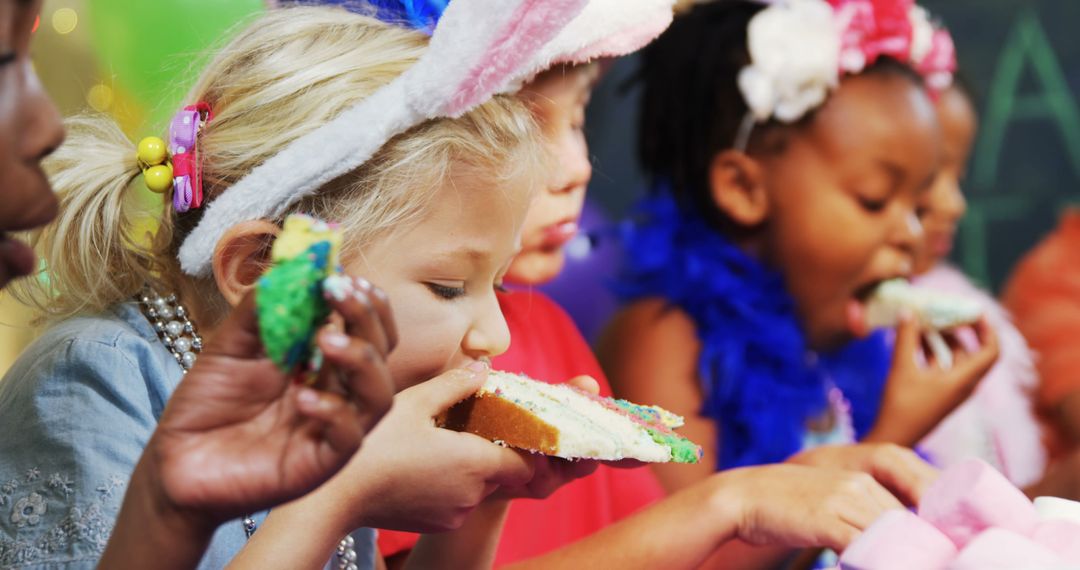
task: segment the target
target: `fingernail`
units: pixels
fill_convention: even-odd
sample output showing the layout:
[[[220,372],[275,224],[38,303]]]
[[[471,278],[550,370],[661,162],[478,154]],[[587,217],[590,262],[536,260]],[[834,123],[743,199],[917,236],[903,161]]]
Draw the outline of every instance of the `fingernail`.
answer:
[[[360,303],[364,305],[369,305],[371,300],[367,291],[361,289],[356,291],[353,296]]]
[[[319,396],[317,392],[309,388],[302,388],[297,395],[298,402],[309,407],[318,405],[319,401]]]
[[[344,348],[348,346],[350,341],[349,337],[339,332],[329,332],[325,334],[325,342],[331,346],[337,348]]]
[[[480,373],[488,371],[490,366],[488,362],[484,360],[478,360],[469,364],[466,368],[471,371],[475,372]]]
[[[339,302],[343,302],[354,289],[350,280],[336,274],[328,277],[323,280],[323,289],[324,295],[327,299],[331,298]]]
[[[362,277],[356,277],[355,280],[357,287],[363,290],[370,291],[373,287],[370,281]]]

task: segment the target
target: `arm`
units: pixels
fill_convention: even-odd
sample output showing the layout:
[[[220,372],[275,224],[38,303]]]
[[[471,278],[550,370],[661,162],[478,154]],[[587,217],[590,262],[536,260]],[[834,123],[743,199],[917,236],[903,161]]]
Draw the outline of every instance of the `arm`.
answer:
[[[354,454],[366,432],[390,406],[393,384],[382,360],[393,346],[395,335],[388,305],[376,302],[376,311],[368,313],[356,297],[330,303],[343,318],[347,335],[330,329],[321,331],[318,341],[326,360],[320,391],[300,386],[263,356],[252,295],[248,295],[221,327],[196,364],[174,392],[130,482],[125,501],[101,563],[106,568],[165,567],[188,568],[196,566],[219,522],[304,494],[330,477]],[[358,356],[374,345],[376,357],[371,362]],[[336,393],[351,394],[349,400]]]
[[[446,533],[423,535],[409,555],[405,565],[406,570],[420,570],[434,568],[451,568],[463,570],[478,569],[489,569],[493,565],[501,532],[509,507],[509,500],[489,500],[475,510],[466,523],[458,530]]]
[[[512,566],[513,570],[593,568],[647,569],[660,568],[676,570],[702,567],[731,568],[732,560],[716,549],[737,537],[751,544],[776,544],[788,547],[820,546],[842,550],[866,527],[886,510],[901,507],[900,503],[866,474],[792,465],[773,465],[762,467],[735,469],[717,474],[585,539],[550,554]]]
[[[363,446],[344,469],[328,483],[293,504],[274,510],[229,568],[322,568],[340,538],[359,526],[431,533],[460,529],[474,510],[497,490],[507,496],[544,497],[569,480],[590,473],[596,466],[589,463],[552,460],[503,448],[475,435],[436,428],[433,418],[453,404],[476,392],[486,379],[486,369],[454,370],[397,394],[391,411],[366,439]],[[462,535],[481,542],[501,528],[501,520],[485,508],[482,522],[467,527]],[[438,540],[430,548],[438,552]]]
[[[719,435],[715,422],[699,414],[704,400],[697,373],[698,356],[700,347],[692,320],[678,309],[666,308],[661,300],[646,300],[635,303],[620,313],[608,328],[598,348],[601,362],[617,396],[637,402],[658,405],[684,417],[687,423],[679,430],[681,434],[702,446],[706,451],[706,458],[715,457]],[[707,459],[696,464],[688,465],[657,464],[652,467],[666,490],[670,493],[686,488],[711,476],[716,468],[715,461]]]

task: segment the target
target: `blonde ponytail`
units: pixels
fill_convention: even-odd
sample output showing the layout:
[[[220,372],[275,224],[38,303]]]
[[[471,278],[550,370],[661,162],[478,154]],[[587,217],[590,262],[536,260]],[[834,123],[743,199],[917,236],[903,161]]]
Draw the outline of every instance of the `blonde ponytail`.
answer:
[[[135,146],[111,119],[97,115],[69,118],[65,123],[68,133],[66,142],[44,165],[60,201],[59,215],[53,223],[28,235],[29,241],[42,258],[43,274],[36,279],[21,280],[14,289],[16,297],[40,310],[46,319],[63,318],[82,312],[96,312],[132,297],[148,282],[155,271],[155,256],[151,237],[146,233],[148,216],[160,218],[139,205],[133,182],[142,177],[135,158]]]

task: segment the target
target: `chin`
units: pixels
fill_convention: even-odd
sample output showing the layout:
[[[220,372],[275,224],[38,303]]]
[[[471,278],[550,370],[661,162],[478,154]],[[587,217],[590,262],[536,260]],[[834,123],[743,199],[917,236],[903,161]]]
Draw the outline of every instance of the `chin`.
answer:
[[[565,257],[561,250],[553,253],[535,252],[520,255],[511,266],[506,276],[506,280],[514,284],[540,286],[554,280],[561,272],[565,263]]]

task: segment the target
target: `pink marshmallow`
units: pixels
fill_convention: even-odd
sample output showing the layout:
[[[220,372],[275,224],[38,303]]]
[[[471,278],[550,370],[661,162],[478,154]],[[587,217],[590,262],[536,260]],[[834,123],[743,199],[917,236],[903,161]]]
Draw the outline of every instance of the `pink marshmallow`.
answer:
[[[946,470],[924,495],[919,508],[919,516],[942,531],[961,550],[976,536],[988,528],[999,528],[1013,531],[1021,535],[1029,535],[1040,520],[1030,500],[1002,475],[981,460],[968,459]]]
[[[1031,536],[1033,541],[1055,552],[1067,562],[1071,564],[1080,564],[1080,525],[1069,521],[1061,520],[1049,520],[1038,523]]]
[[[1053,569],[1066,568],[1064,560],[1051,550],[1018,533],[997,528],[993,528],[984,532],[971,541],[949,567],[950,570],[986,570]]]
[[[840,569],[845,570],[908,570],[912,569],[929,570],[944,569],[957,554],[957,550],[949,538],[931,525],[907,510],[892,510],[883,515],[863,532],[861,536],[848,547],[840,558]]]

